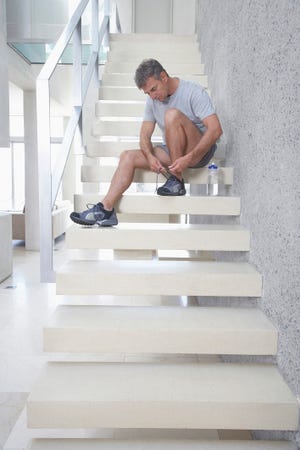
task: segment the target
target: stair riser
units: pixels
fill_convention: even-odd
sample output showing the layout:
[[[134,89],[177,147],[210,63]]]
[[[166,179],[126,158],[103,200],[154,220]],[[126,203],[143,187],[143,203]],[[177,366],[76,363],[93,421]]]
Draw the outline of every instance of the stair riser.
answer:
[[[96,103],[95,114],[96,112],[96,117],[104,117],[102,116],[111,117],[138,117],[142,118],[144,113],[145,105],[145,101],[141,101],[134,103],[125,103],[121,102],[121,101],[117,103],[113,102],[100,101]]]
[[[167,33],[125,33],[117,34],[119,33],[114,33],[109,36],[110,43],[116,42],[121,44],[124,43],[139,43],[139,42],[143,43],[148,42],[157,43],[162,44],[160,43],[166,42],[171,45],[178,43],[182,44],[183,43],[193,43],[197,42],[197,38],[196,34],[186,35],[178,35]]]
[[[139,214],[144,213],[153,215],[152,222],[157,222],[155,214],[190,214],[211,215],[238,216],[240,213],[240,199],[236,197],[192,197],[186,196],[170,198],[153,195],[123,195],[119,202],[115,206],[116,213]],[[79,212],[85,210],[88,203],[97,204],[103,197],[103,195],[97,194],[78,194],[74,196],[74,210]]]
[[[204,438],[198,437],[197,440],[191,439],[163,439],[159,440],[145,437],[144,440],[119,440],[113,439],[109,440],[105,439],[69,439],[35,440],[30,448],[32,450],[184,450],[274,450],[297,450],[295,445],[287,441],[256,441],[236,440],[232,441],[228,440],[224,441],[212,440],[218,439],[218,435],[214,436],[211,430],[212,437],[208,437],[208,431],[204,431]],[[198,431],[197,436],[200,436]]]
[[[276,344],[276,336],[271,332],[262,332],[256,331],[255,333],[239,332],[195,332],[195,331],[183,333],[174,331],[172,332],[158,333],[154,337],[152,332],[147,333],[142,331],[127,330],[124,332],[115,332],[108,330],[101,331],[77,329],[52,329],[46,328],[44,331],[44,351],[49,352],[78,353],[114,353],[118,354],[129,353],[152,354],[194,354],[209,355],[213,354],[222,355],[275,355],[277,347]]]
[[[247,230],[241,231],[191,231],[184,231],[182,230],[174,231],[162,229],[161,231],[155,230],[126,230],[118,229],[118,232],[114,229],[88,229],[78,227],[67,230],[66,242],[67,248],[96,249],[145,249],[152,250],[156,249],[165,250],[195,250],[218,251],[249,251],[250,245],[250,234]]]
[[[92,142],[87,142],[87,156],[92,157],[99,157],[103,156],[114,157],[119,157],[122,151],[130,149],[139,149],[139,138],[134,138],[130,141],[112,141],[114,142],[106,141],[97,141],[93,140]],[[218,148],[214,156],[214,159],[219,160],[219,159],[223,161],[225,157],[224,152]],[[157,145],[154,141],[152,145]]]
[[[129,122],[117,121],[119,122],[109,121],[96,121],[93,126],[93,134],[95,137],[100,136],[134,136],[138,137],[140,133],[141,121]],[[162,136],[161,130],[156,125],[153,135],[155,137]]]
[[[115,86],[111,87],[99,87],[99,98],[103,100],[137,101],[145,101],[147,97],[143,91],[135,87],[122,87]]]
[[[149,273],[145,274],[121,273],[106,273],[104,277],[99,273],[75,273],[71,274],[57,273],[56,280],[57,294],[76,295],[176,295],[205,296],[238,297],[259,297],[261,294],[261,278],[258,274],[250,275],[213,275],[207,276],[199,274],[192,274],[187,273],[181,274],[175,273],[171,274],[157,274]]]
[[[162,49],[158,50],[150,47],[146,48],[136,48],[136,46],[132,46],[132,49],[127,49],[109,52],[108,57],[108,62],[113,63],[122,62],[132,62],[138,66],[143,60],[149,58],[158,60],[159,62],[162,60],[167,62],[167,64],[171,63],[175,63],[179,61],[182,63],[188,63],[192,64],[196,62],[201,61],[201,56],[197,48],[193,48],[189,49],[189,46],[178,48],[172,49],[172,52]]]
[[[121,86],[131,86],[136,87],[134,79],[134,73],[103,73],[101,82],[103,86],[114,86],[112,85]],[[208,87],[208,81],[206,75],[190,75],[186,74],[184,78],[187,80],[189,80],[200,83],[204,87]],[[169,73],[171,77],[172,76],[177,74]]]
[[[27,409],[29,418],[28,423],[29,428],[140,428],[203,429],[233,429],[278,430],[295,430],[297,425],[285,419],[290,413],[290,407],[283,405],[275,408],[267,405],[259,405],[252,408],[243,414],[240,407],[227,405],[225,406],[218,402],[200,406],[173,402],[168,406],[155,401],[152,407],[147,404],[132,405],[117,403],[108,405],[104,403],[88,405],[84,403],[72,402],[72,405],[52,405],[41,402],[40,406],[28,403]],[[267,419],[272,416],[272,420]]]
[[[97,183],[104,182],[110,182],[117,166],[103,166],[90,165],[81,167],[81,182],[88,182]],[[184,172],[183,176],[186,184],[193,183],[206,185],[208,181],[208,168],[202,168],[200,169],[189,169]],[[154,183],[155,181],[153,172],[144,170],[136,169],[133,181],[139,183]],[[227,167],[220,169],[219,184],[229,185],[233,185],[233,168]],[[158,182],[161,184],[165,182],[165,178],[160,174]]]

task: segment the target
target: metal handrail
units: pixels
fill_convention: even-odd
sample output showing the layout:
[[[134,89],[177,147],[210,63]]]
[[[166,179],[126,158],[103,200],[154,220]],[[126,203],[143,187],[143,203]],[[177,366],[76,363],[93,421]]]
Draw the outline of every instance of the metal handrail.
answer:
[[[37,112],[37,131],[38,153],[39,185],[40,240],[40,274],[42,282],[55,282],[55,275],[53,264],[52,209],[59,189],[67,160],[76,130],[78,129],[82,138],[82,109],[90,82],[94,74],[98,77],[98,56],[100,46],[109,29],[110,18],[109,13],[110,5],[108,0],[104,0],[104,17],[100,29],[98,24],[99,8],[98,0],[86,0],[81,0],[68,23],[62,33],[37,79],[36,84]],[[65,49],[73,37],[74,57],[73,65],[75,82],[74,91],[74,104],[62,143],[62,151],[52,171],[51,166],[50,108],[50,79]],[[92,8],[92,26],[91,30],[92,50],[85,72],[84,79],[82,75],[81,46],[81,18],[87,6],[90,1]]]

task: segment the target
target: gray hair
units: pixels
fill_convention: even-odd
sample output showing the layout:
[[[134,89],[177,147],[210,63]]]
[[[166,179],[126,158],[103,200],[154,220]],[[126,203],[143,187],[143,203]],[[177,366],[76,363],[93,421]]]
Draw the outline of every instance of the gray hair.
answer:
[[[140,89],[145,85],[148,78],[153,77],[156,79],[160,79],[161,72],[163,71],[168,75],[166,71],[163,67],[157,60],[153,59],[144,59],[140,64],[136,70],[134,79],[137,86]]]

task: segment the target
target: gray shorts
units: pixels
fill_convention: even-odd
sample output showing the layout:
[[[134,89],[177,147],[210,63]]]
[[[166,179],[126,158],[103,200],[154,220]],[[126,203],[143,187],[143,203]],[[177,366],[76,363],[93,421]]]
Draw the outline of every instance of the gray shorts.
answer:
[[[195,165],[190,167],[191,168],[200,168],[206,166],[209,162],[213,156],[217,148],[217,146],[215,143],[210,149],[199,162]],[[170,154],[170,152],[168,148],[165,144],[158,144],[157,147],[159,147],[163,149],[169,156]]]

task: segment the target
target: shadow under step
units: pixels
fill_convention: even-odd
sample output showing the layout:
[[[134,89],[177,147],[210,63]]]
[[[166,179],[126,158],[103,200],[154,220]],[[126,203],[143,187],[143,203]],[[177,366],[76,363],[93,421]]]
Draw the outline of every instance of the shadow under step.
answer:
[[[66,234],[66,244],[67,248],[88,249],[113,249],[154,250],[158,249],[163,250],[194,250],[217,251],[249,251],[250,247],[250,232],[243,227],[238,225],[202,225],[167,223],[153,223],[149,224],[129,223],[121,223],[115,227],[87,227],[75,225],[68,228]]]
[[[115,208],[117,213],[138,214],[153,214],[153,222],[155,222],[155,214],[186,214],[205,215],[238,216],[240,213],[240,197],[220,196],[213,197],[205,196],[190,196],[188,195],[176,197],[167,197],[159,196],[153,193],[144,193],[123,194],[120,200],[116,203]],[[96,204],[105,196],[100,193],[92,193],[88,194],[74,194],[74,210],[79,212],[87,209],[87,204]]]
[[[35,439],[28,450],[296,450],[296,444],[285,441],[244,441],[246,440],[236,441],[228,440],[224,441],[208,440],[204,441],[187,439],[152,439],[134,440],[128,439],[124,440],[106,439]]]
[[[177,307],[135,307],[97,306],[58,306],[44,330],[44,351],[49,352],[125,353],[196,354],[275,355],[277,350],[277,331],[260,310],[253,308],[245,308],[191,307],[187,308]]]
[[[120,261],[71,261],[63,266],[56,274],[56,284],[57,294],[75,294],[130,295],[171,295],[257,297],[261,296],[262,282],[262,277],[250,264],[242,262],[238,263],[208,261],[210,262],[196,261],[136,261],[128,260]]]
[[[28,399],[27,408],[28,428],[174,428],[189,429],[296,430],[298,426],[298,403],[276,368],[272,365],[209,363],[188,364],[110,363],[48,363],[43,369]]]

